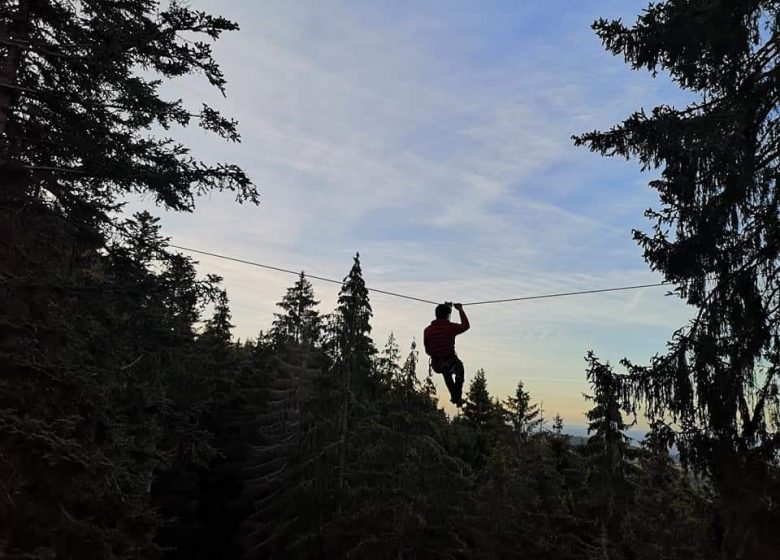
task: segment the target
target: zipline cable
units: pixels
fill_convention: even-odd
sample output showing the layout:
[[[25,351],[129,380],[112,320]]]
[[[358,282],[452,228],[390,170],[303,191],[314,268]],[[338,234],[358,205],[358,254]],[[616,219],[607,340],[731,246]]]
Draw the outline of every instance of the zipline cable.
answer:
[[[181,246],[173,244],[169,244],[170,247],[182,250],[240,263],[298,276],[303,272],[306,277],[309,278],[341,285],[343,285],[343,281],[310,274],[303,271],[295,271],[255,262],[200,250]],[[375,288],[367,288],[368,291],[410,300],[436,305],[441,302],[436,302],[424,299]]]
[[[669,284],[662,282],[656,283],[628,286],[608,288],[587,290],[539,295],[518,297],[519,298],[513,298],[472,302],[462,304],[466,306],[483,305],[531,300],[589,294],[629,290],[663,286]]]
[[[492,300],[463,303],[464,306],[471,306],[513,302],[581,295],[641,289],[664,286],[669,284],[666,282],[627,286],[556,293]],[[169,243],[170,247],[185,251],[266,269],[298,276],[302,273],[309,278],[336,284],[343,285],[343,281],[325,277],[309,274],[304,271],[295,271],[247,260]],[[434,305],[441,303],[425,299],[376,288],[366,288],[371,292]]]

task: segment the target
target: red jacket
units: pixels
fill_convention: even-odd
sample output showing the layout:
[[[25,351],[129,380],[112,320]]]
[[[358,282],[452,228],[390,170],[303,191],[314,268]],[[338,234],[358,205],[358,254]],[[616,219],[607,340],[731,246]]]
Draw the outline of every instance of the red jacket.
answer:
[[[449,320],[439,319],[432,321],[430,325],[425,328],[423,338],[426,353],[432,357],[447,357],[455,355],[455,337],[469,329],[470,325],[465,313],[459,310],[461,324],[449,322]]]

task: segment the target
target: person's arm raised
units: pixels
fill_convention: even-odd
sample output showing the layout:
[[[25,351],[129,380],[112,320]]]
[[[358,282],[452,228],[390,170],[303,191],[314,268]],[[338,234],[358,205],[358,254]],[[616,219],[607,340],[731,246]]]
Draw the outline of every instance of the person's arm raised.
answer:
[[[463,309],[462,303],[454,304],[454,308],[458,310],[460,319],[461,332],[464,332],[470,328],[470,324],[468,319]]]

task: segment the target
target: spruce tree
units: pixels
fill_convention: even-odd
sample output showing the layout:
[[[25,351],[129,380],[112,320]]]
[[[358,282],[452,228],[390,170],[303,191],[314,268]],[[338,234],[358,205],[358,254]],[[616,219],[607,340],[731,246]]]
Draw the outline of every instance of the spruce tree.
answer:
[[[231,322],[231,315],[227,293],[223,290],[219,290],[215,295],[214,310],[212,315],[205,323],[202,335],[201,334],[200,339],[208,342],[217,347],[217,353],[222,354],[227,354],[229,346],[232,341],[231,329],[235,326]]]
[[[628,427],[623,418],[622,409],[624,399],[621,383],[609,364],[600,362],[591,351],[587,355],[588,365],[587,377],[594,394],[585,397],[594,403],[593,408],[587,412],[589,438],[587,442],[586,449],[594,467],[588,481],[594,498],[595,514],[600,526],[600,549],[605,558],[611,558],[615,547],[623,534],[622,527],[622,518],[630,496],[630,491],[627,474],[628,468],[629,441],[624,432]]]
[[[187,355],[179,355],[186,371],[176,371],[166,387],[171,409],[175,414],[170,423],[178,432],[185,428],[193,434],[181,443],[198,451],[196,456],[173,454],[170,461],[156,472],[151,494],[163,521],[156,535],[156,542],[167,549],[166,557],[170,559],[198,559],[219,556],[229,558],[234,547],[231,531],[238,525],[235,519],[227,519],[226,510],[230,509],[230,498],[235,498],[235,476],[227,485],[220,478],[224,479],[225,448],[225,410],[237,401],[236,386],[240,381],[239,347],[233,343],[227,294],[218,288],[208,303],[214,307],[213,312],[189,346]],[[235,427],[231,426],[230,433],[234,437]],[[233,496],[219,496],[229,491]]]
[[[354,258],[352,267],[344,280],[338,299],[338,306],[336,312],[339,327],[338,338],[343,360],[349,364],[353,371],[367,375],[371,370],[372,364],[371,360],[376,351],[373,341],[370,336],[371,330],[370,320],[373,314],[370,303],[369,293],[363,280],[359,252]]]
[[[495,412],[495,407],[487,388],[486,375],[484,369],[480,368],[475,374],[474,378],[470,382],[463,408],[463,416],[469,423],[478,428],[485,428],[490,425],[492,419]]]
[[[419,382],[417,378],[417,366],[419,358],[416,342],[413,340],[410,346],[410,350],[399,373],[398,384],[408,392],[416,392],[419,386]]]
[[[432,372],[429,370],[423,382],[423,393],[430,399],[432,403],[437,404],[437,392]]]
[[[235,23],[190,8],[177,1],[162,7],[157,2],[129,0],[110,2],[87,0],[68,2],[23,0],[3,3],[0,9],[0,164],[4,177],[14,176],[13,196],[28,196],[51,202],[71,219],[93,225],[95,219],[108,219],[106,213],[117,207],[118,197],[130,193],[150,193],[156,201],[174,210],[191,210],[195,195],[215,190],[234,190],[240,200],[257,200],[257,194],[246,175],[233,164],[205,164],[193,158],[186,147],[168,137],[157,137],[149,131],[153,126],[162,131],[194,121],[202,128],[233,142],[239,140],[236,123],[205,104],[196,109],[179,100],[161,97],[163,80],[191,74],[202,74],[209,83],[224,93],[225,79],[212,55],[209,39],[216,39],[225,31],[238,29]]]
[[[356,401],[369,394],[372,387],[373,356],[376,352],[372,339],[370,339],[372,310],[370,305],[369,294],[362,276],[359,254],[355,255],[353,265],[345,279],[339,294],[334,323],[335,331],[334,336],[339,352],[334,356],[335,360],[333,368],[338,378],[340,387],[340,404],[338,436],[339,458],[338,457],[337,484],[339,491],[345,487],[352,412]]]
[[[288,289],[283,300],[276,305],[284,310],[284,314],[274,314],[275,319],[271,333],[278,344],[285,344],[314,345],[319,343],[322,332],[322,319],[317,309],[319,302],[315,298],[313,287],[302,271],[299,278],[292,287]]]
[[[149,498],[155,473],[178,461],[203,462],[213,454],[202,421],[209,402],[201,390],[208,386],[194,362],[195,325],[214,283],[196,281],[191,260],[167,253],[150,215],[121,219],[116,211],[129,193],[146,194],[171,210],[191,210],[195,196],[214,190],[233,190],[240,200],[256,201],[257,193],[241,169],[229,164],[205,164],[190,156],[187,148],[165,136],[169,128],[193,121],[228,140],[238,140],[236,124],[209,107],[189,108],[180,101],[161,98],[163,81],[197,72],[222,91],[226,82],[212,56],[209,41],[237,25],[173,2],[163,7],[152,1],[22,0],[0,3],[0,284],[0,350],[3,374],[0,383],[0,449],[0,493],[11,498],[0,509],[0,556],[11,558],[153,558],[158,552],[151,543],[158,520]]]
[[[780,257],[780,193],[778,186],[778,34],[780,30],[780,9],[775,1],[672,0],[651,4],[631,27],[619,21],[598,20],[593,27],[609,51],[624,58],[635,69],[666,73],[694,99],[687,107],[658,106],[649,112],[640,110],[609,131],[584,134],[575,140],[602,154],[638,158],[644,170],[660,169],[660,176],[649,184],[660,194],[660,207],[646,212],[654,224],[652,232],[634,232],[649,264],[675,287],[675,292],[696,310],[694,320],[674,334],[667,353],[654,359],[648,367],[633,367],[631,385],[636,400],[643,405],[651,421],[669,416],[678,428],[676,439],[683,461],[711,477],[719,495],[725,532],[721,554],[728,557],[758,555],[767,536],[756,535],[762,517],[769,515],[764,498],[777,479],[779,389],[776,373],[780,364]]]
[[[472,379],[466,392],[461,414],[453,420],[454,433],[462,454],[472,466],[478,469],[483,467],[489,456],[498,431],[497,427],[503,420],[504,412],[500,405],[488,392],[486,378],[484,369],[479,369]]]
[[[510,397],[505,401],[504,405],[516,433],[523,437],[527,437],[534,432],[538,430],[542,423],[538,404],[532,404],[530,395],[524,388],[523,382],[519,380],[516,388],[515,395]]]
[[[385,345],[381,353],[376,360],[376,372],[380,380],[385,386],[390,387],[397,379],[400,368],[401,353],[396,339],[393,333],[391,332]]]

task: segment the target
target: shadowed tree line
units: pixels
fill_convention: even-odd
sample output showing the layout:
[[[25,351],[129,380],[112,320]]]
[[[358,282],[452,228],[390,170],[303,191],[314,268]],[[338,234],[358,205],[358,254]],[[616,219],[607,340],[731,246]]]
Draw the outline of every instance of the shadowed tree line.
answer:
[[[119,212],[127,195],[146,194],[167,210],[191,211],[196,196],[217,190],[233,192],[239,202],[258,203],[258,192],[240,168],[230,163],[202,162],[169,136],[171,127],[196,125],[229,141],[240,141],[236,123],[210,107],[162,97],[164,81],[196,73],[224,93],[225,81],[211,52],[211,42],[238,25],[175,2],[17,0],[0,4],[0,556],[7,559],[242,558],[772,558],[778,549],[780,478],[778,474],[778,230],[777,145],[779,2],[669,0],[649,7],[632,28],[609,20],[593,24],[606,47],[636,68],[666,72],[701,100],[681,109],[665,106],[637,113],[610,131],[585,134],[574,141],[606,155],[638,157],[645,169],[659,169],[660,209],[647,211],[655,224],[652,233],[634,232],[648,260],[699,313],[647,367],[625,362],[625,375],[588,353],[589,440],[574,447],[558,415],[550,428],[520,380],[514,394],[502,401],[489,394],[485,371],[472,373],[462,413],[451,419],[439,408],[433,379],[425,376],[414,340],[406,352],[392,335],[380,351],[371,338],[371,307],[357,254],[339,292],[337,309],[324,315],[303,273],[283,296],[270,330],[249,341],[234,341],[228,299],[217,276],[198,277],[192,259],[169,251],[156,217]],[[640,410],[652,427],[641,446],[632,446],[624,433]],[[680,451],[681,465],[670,460],[672,445]]]
[[[158,507],[157,541],[169,558],[335,558],[658,558],[704,558],[710,556],[712,503],[705,488],[696,486],[671,459],[664,435],[654,433],[643,447],[629,447],[617,375],[591,355],[588,366],[595,404],[588,416],[591,436],[585,446],[572,446],[559,418],[556,430],[544,427],[538,407],[520,382],[514,395],[502,402],[489,394],[483,369],[471,380],[462,414],[449,419],[439,407],[432,377],[419,380],[416,344],[403,354],[393,334],[380,352],[369,338],[371,309],[357,257],[342,287],[336,311],[324,317],[319,313],[311,284],[302,275],[278,305],[282,310],[270,331],[249,342],[230,342],[229,314],[221,301],[197,340],[206,339],[216,359],[201,359],[204,369],[217,368],[223,381],[220,403],[213,402],[206,421],[216,455],[203,464],[181,462],[160,471],[151,490],[151,503]],[[289,334],[311,332],[306,342]]]

